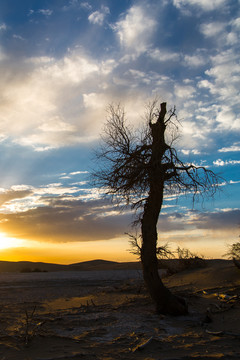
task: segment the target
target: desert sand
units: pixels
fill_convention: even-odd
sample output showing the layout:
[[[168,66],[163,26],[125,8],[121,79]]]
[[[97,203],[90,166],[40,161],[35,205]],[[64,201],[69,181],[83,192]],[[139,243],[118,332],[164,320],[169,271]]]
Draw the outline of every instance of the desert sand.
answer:
[[[22,274],[18,273],[0,274],[0,360],[49,360],[94,359],[98,360],[127,359],[153,360],[222,359],[240,359],[240,271],[230,261],[209,261],[205,268],[184,271],[164,278],[164,282],[175,293],[184,297],[190,306],[188,316],[174,317],[155,314],[154,307],[143,284],[141,270],[131,270],[58,272]]]

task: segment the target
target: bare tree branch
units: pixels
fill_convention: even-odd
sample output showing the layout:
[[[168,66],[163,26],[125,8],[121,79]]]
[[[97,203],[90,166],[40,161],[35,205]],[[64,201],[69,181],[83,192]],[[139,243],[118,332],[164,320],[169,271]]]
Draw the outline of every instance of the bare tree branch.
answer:
[[[130,235],[130,242],[141,258],[144,278],[152,298],[156,305],[157,311],[176,315],[186,313],[187,307],[183,300],[173,295],[162,283],[158,273],[157,254],[161,254],[165,247],[157,246],[158,237],[157,232],[157,222],[162,207],[163,199],[166,194],[173,194],[177,196],[183,194],[192,195],[193,201],[197,197],[207,195],[213,196],[217,190],[221,178],[207,168],[190,163],[185,163],[180,159],[176,150],[173,146],[178,136],[178,123],[175,107],[167,112],[166,102],[158,105],[157,99],[148,105],[148,111],[146,115],[146,124],[140,131],[127,124],[124,109],[119,105],[115,106],[109,105],[108,116],[102,138],[102,146],[97,150],[96,157],[98,162],[97,169],[93,174],[95,185],[106,188],[106,193],[119,202],[123,201],[139,211],[138,218],[141,224],[141,238]]]

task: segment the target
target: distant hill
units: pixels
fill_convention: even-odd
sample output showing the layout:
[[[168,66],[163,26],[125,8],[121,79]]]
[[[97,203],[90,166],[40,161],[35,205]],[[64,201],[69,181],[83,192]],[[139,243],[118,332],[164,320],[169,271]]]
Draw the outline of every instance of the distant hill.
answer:
[[[96,259],[96,260],[81,262],[68,265],[70,271],[71,270],[78,270],[82,271],[97,270],[124,270],[137,269],[141,269],[141,265],[140,262],[124,262],[122,263],[113,261],[109,261],[100,259]]]
[[[68,267],[80,270],[103,270],[112,269],[119,266],[122,263],[120,263],[113,261],[109,261],[100,259],[96,259],[96,260],[87,261],[71,264]]]
[[[18,272],[30,270],[28,271],[64,271],[68,265],[64,265],[48,263],[40,262],[21,261],[17,262],[5,261],[0,261],[0,272]]]
[[[0,272],[34,272],[45,271],[49,272],[62,271],[90,271],[97,270],[95,271],[106,270],[120,270],[141,269],[141,264],[138,262],[126,262],[122,263],[98,259],[96,260],[88,261],[76,263],[68,265],[55,264],[51,263],[38,262],[22,261],[17,262],[5,261],[0,261]]]
[[[87,265],[91,264],[91,266],[105,265],[114,264],[118,264],[118,262],[105,260],[100,259],[96,259],[97,260],[83,261],[85,262],[74,263],[69,265],[72,266]]]

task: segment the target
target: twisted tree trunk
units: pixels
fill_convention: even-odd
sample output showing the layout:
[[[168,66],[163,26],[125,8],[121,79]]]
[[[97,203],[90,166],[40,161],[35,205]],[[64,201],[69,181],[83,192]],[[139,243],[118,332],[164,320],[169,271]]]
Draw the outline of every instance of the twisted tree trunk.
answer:
[[[174,315],[179,315],[187,313],[187,307],[184,300],[175,296],[166,288],[162,282],[158,272],[158,263],[156,254],[157,240],[157,224],[163,201],[164,184],[165,176],[164,166],[162,160],[164,154],[166,150],[166,145],[164,135],[166,126],[164,120],[166,112],[166,104],[162,103],[157,123],[150,123],[152,134],[152,154],[149,166],[149,180],[150,186],[149,195],[145,205],[141,223],[142,239],[143,240],[141,254],[141,259],[142,263],[144,280],[148,288],[150,294],[156,306],[157,313],[166,313]]]
[[[141,257],[144,281],[155,304],[157,312],[163,314],[180,315],[185,314],[188,312],[185,300],[172,294],[164,285],[158,273],[158,263],[156,255],[157,237],[157,222],[158,216],[156,215],[160,212],[158,199],[154,194],[150,194],[144,210],[144,214],[142,220],[142,237],[143,241],[142,246]]]

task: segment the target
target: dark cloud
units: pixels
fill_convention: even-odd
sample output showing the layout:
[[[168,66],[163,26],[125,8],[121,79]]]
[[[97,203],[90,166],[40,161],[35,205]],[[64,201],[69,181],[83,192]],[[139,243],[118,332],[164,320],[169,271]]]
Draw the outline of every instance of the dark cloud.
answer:
[[[95,200],[86,202],[79,200],[74,200],[72,197],[71,200],[55,199],[51,199],[50,205],[15,214],[1,215],[0,219],[2,231],[6,231],[9,235],[26,239],[45,241],[61,242],[82,241],[99,240],[115,238],[124,234],[132,220],[131,215],[124,213],[112,213],[116,210],[104,200]]]
[[[0,215],[1,231],[8,233],[11,236],[24,239],[35,240],[46,242],[60,242],[89,241],[106,240],[123,236],[125,232],[129,232],[129,227],[134,218],[129,211],[121,212],[111,202],[106,199],[95,199],[84,201],[71,195],[56,196],[44,196],[40,199],[38,199],[40,205],[36,208],[14,213]],[[240,222],[240,209],[233,209],[231,210],[221,210],[213,212],[205,212],[193,211],[164,213],[160,215],[158,224],[159,238],[161,234],[173,231],[186,231],[190,228],[218,230],[227,230],[236,229]],[[23,198],[32,194],[32,190],[10,190],[0,194],[0,204],[3,204],[11,200]]]
[[[236,229],[240,224],[240,209],[231,209],[227,210],[221,210],[213,212],[201,212],[194,210],[190,211],[186,213],[177,213],[177,212],[161,215],[160,214],[158,226],[159,232],[167,232],[177,230],[188,230],[189,227],[195,227],[199,229],[219,230],[220,229],[225,230],[229,230]]]
[[[0,193],[0,205],[2,205],[7,202],[16,199],[21,199],[25,197],[29,196],[33,193],[32,192],[31,190],[9,190],[3,193]]]
[[[210,213],[199,213],[197,217],[194,222],[194,224],[197,228],[202,229],[210,229],[214,230],[225,229],[232,229],[238,227],[240,224],[240,209],[233,209],[231,210],[214,212]]]
[[[184,214],[175,212],[174,213],[164,214],[160,215],[158,223],[158,228],[159,232],[164,231],[162,232],[167,232],[177,230],[183,230],[186,226],[186,224],[184,220]]]

